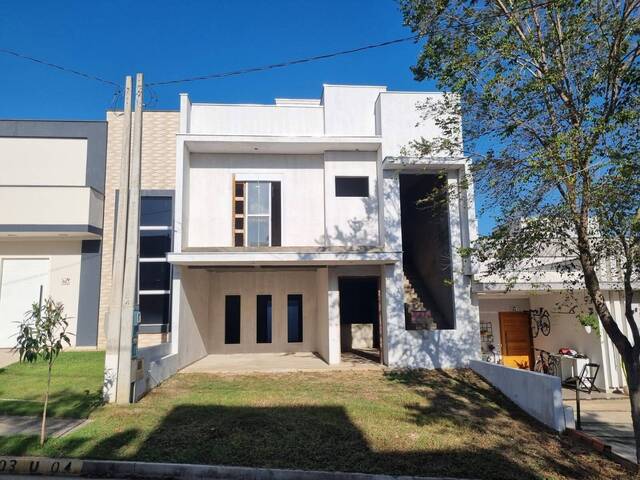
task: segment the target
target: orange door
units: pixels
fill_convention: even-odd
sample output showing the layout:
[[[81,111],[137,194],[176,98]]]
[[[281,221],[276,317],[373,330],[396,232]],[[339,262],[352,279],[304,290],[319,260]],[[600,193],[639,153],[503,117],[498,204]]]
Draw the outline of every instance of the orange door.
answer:
[[[503,365],[524,369],[531,369],[533,364],[532,360],[532,342],[529,315],[525,312],[499,312]]]

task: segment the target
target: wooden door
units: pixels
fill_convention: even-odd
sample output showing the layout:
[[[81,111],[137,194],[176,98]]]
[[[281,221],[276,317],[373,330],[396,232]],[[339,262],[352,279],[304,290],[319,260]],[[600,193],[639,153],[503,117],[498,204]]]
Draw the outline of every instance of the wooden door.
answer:
[[[499,317],[500,321],[501,351],[504,365],[522,369],[533,369],[532,341],[529,314],[525,312],[500,312]]]

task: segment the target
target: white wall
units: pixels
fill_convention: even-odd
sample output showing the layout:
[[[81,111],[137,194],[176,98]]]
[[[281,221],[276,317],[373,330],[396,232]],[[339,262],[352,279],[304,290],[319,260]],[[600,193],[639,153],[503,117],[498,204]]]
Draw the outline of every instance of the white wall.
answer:
[[[323,94],[325,135],[332,136],[344,135],[349,136],[372,136],[376,134],[375,102],[381,92],[385,91],[387,87],[346,85],[324,85]]]
[[[573,414],[570,407],[564,407],[562,401],[562,391],[560,379],[556,377],[534,372],[512,368],[501,365],[479,361],[470,361],[471,368],[526,412],[539,421],[558,432],[562,432],[567,428],[573,428]]]
[[[69,318],[69,332],[75,334],[77,329],[80,273],[81,267],[81,241],[73,241],[69,240],[59,241],[54,240],[50,241],[21,240],[21,241],[6,240],[0,242],[0,276],[3,259],[37,258],[49,260],[49,284],[47,295],[51,296],[55,301],[63,303],[66,314]],[[71,335],[71,344],[75,346],[75,335]],[[29,309],[31,305],[25,305],[25,311]]]
[[[44,138],[0,137],[0,170],[2,174],[0,185],[85,185],[86,181],[87,139]]]
[[[547,337],[540,332],[533,340],[534,347],[556,354],[560,348],[564,347],[573,349],[587,356],[589,360],[602,366],[595,384],[599,387],[605,389],[605,385],[601,339],[595,332],[588,334],[577,318],[577,314],[588,312],[589,303],[584,301],[584,296],[577,293],[573,296],[567,296],[570,294],[557,293],[555,294],[531,295],[530,300],[531,309],[537,309],[542,307],[550,313],[550,333]],[[568,312],[573,306],[577,307],[574,314]]]
[[[191,154],[188,176],[188,198],[186,202],[188,214],[188,233],[185,247],[232,247],[232,182],[233,174],[244,178],[274,180],[281,181],[282,209],[282,246],[317,246],[323,244],[324,224],[324,193],[323,160],[320,155],[200,154]]]
[[[319,136],[323,134],[323,110],[322,106],[278,105],[234,105],[192,104],[191,109],[191,114],[188,133],[216,135],[273,135],[296,136]]]
[[[377,158],[376,152],[325,152],[324,188],[326,197],[326,232],[328,245],[350,246],[361,245],[379,245],[378,215]],[[369,197],[336,197],[335,192],[335,176],[368,176],[369,182]]]
[[[279,270],[262,272],[218,272],[210,273],[210,284],[208,353],[233,353],[300,352],[314,352],[320,350],[324,341],[319,342],[318,323],[326,323],[326,318],[317,318],[317,288],[316,270],[294,271],[285,271]],[[239,344],[225,344],[225,295],[241,295],[241,327]],[[287,312],[287,298],[288,294],[301,294],[303,298],[303,342],[288,343]],[[257,312],[257,295],[272,295],[272,343],[257,343]]]
[[[435,124],[433,119],[422,119],[423,114],[418,110],[418,106],[429,99],[437,99],[443,96],[439,93],[409,92],[385,92],[380,94],[376,108],[378,112],[378,129],[383,138],[382,157],[391,156],[400,156],[402,147],[409,147],[410,142],[422,138],[431,138],[441,135],[441,131]]]

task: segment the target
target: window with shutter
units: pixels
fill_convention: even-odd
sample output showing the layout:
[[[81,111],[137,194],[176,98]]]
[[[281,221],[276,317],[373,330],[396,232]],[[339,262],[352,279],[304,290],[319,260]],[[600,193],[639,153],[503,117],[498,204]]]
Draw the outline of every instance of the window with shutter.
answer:
[[[234,246],[239,247],[245,246],[260,247],[281,245],[281,182],[255,181],[234,181],[233,194],[233,212],[232,225]]]

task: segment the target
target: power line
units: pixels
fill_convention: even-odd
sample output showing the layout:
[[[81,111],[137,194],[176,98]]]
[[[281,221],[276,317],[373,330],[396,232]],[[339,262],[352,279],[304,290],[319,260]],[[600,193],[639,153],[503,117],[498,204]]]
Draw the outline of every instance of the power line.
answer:
[[[66,67],[33,57],[11,50],[0,48],[0,53],[4,53],[10,55],[26,60],[46,66],[57,69],[61,71],[79,76],[89,80],[93,80],[116,87],[120,90],[120,86],[118,83],[90,74]]]
[[[216,73],[178,79],[154,82],[145,84],[148,86],[157,86],[184,83],[205,80],[235,76],[279,68],[316,61],[359,52],[372,49],[388,46],[418,39],[421,35],[415,35],[406,37],[346,50],[319,55],[278,63],[226,72]]]

